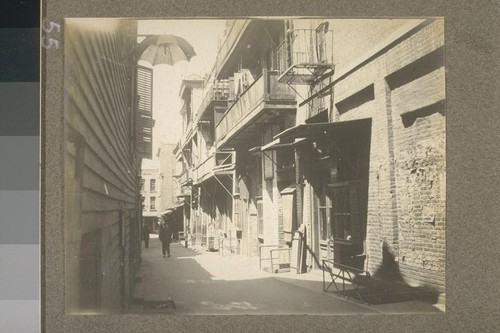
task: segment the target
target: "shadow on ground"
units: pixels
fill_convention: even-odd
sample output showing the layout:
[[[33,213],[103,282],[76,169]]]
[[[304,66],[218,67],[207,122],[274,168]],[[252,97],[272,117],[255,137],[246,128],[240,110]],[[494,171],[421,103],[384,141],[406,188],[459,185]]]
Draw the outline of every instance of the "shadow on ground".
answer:
[[[333,292],[323,292],[321,276],[289,274],[268,274],[258,270],[258,261],[254,268],[245,258],[223,257],[213,253],[200,253],[174,244],[171,258],[162,258],[158,244],[154,243],[153,248],[143,252],[144,311],[149,313],[182,314],[235,314],[239,315],[288,314],[354,314],[384,312],[397,313],[399,305],[387,306],[381,312],[375,307],[341,297],[334,297]],[[429,295],[400,284],[396,284],[391,288],[380,289],[374,288],[360,288],[359,291],[364,301],[372,305],[405,302],[403,312],[435,312],[432,306],[408,302],[414,300],[429,301]],[[339,295],[359,299],[354,290],[347,290]]]
[[[382,263],[372,277],[366,277],[364,276],[355,278],[354,280],[365,286],[355,290],[354,289],[342,291],[337,291],[340,295],[362,301],[368,304],[375,305],[414,301],[421,301],[430,304],[437,304],[440,292],[410,286],[405,282],[400,272],[399,265],[394,256],[389,249],[389,246],[384,242],[382,249],[383,260]],[[371,280],[367,283],[363,283],[363,280]]]

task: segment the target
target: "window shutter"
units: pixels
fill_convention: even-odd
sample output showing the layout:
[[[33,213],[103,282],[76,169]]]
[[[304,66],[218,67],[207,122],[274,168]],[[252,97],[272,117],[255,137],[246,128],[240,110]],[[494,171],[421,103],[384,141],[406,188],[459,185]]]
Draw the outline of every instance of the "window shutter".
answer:
[[[152,159],[152,130],[154,123],[152,116],[152,99],[153,77],[153,73],[151,68],[141,66],[137,66],[136,85],[136,95],[137,97],[136,106],[137,104],[135,134],[136,140],[136,151],[139,156],[143,158]]]

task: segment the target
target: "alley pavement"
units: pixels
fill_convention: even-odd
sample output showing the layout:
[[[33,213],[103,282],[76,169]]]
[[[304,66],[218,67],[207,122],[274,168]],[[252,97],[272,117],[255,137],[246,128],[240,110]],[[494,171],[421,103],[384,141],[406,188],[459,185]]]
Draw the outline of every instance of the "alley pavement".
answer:
[[[322,274],[311,273],[298,275],[293,272],[287,273],[273,274],[259,270],[258,258],[237,255],[223,256],[216,252],[195,251],[176,243],[171,243],[171,257],[163,257],[161,251],[161,243],[158,238],[151,238],[149,248],[143,248],[141,270],[142,281],[140,291],[144,311],[179,314],[253,314],[257,315],[270,314],[276,315],[281,314],[365,314],[388,313],[419,313],[440,312],[434,306],[419,301],[415,301],[369,306],[354,300],[342,297],[332,291],[322,292]]]

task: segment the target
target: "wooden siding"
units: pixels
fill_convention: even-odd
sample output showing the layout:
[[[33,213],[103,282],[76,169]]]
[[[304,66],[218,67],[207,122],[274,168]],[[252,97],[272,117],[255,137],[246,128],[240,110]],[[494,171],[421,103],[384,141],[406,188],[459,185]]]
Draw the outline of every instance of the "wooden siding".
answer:
[[[129,67],[124,65],[126,60],[118,57],[125,55],[121,49],[126,47],[124,38],[111,32],[88,32],[81,26],[74,26],[69,24],[65,32],[72,37],[66,39],[66,68],[68,73],[65,88],[68,100],[65,116],[67,134],[71,132],[77,132],[84,142],[83,168],[83,187],[94,195],[99,194],[106,196],[111,200],[132,204],[135,202],[135,191],[137,170],[131,148],[131,119],[130,115],[131,97],[128,82],[131,78]]]
[[[137,248],[138,234],[137,192],[138,188],[138,160],[134,151],[134,112],[133,83],[135,66],[128,57],[136,42],[130,33],[136,28],[134,23],[123,21],[113,23],[105,28],[91,27],[87,23],[69,19],[65,26],[65,151],[65,203],[66,309],[68,313],[86,308],[104,312],[119,311],[128,302],[138,258]],[[92,254],[96,264],[85,265],[86,246],[82,239],[98,245]],[[86,276],[96,273],[96,280],[87,285],[81,283]],[[85,297],[85,293],[96,293],[94,298]],[[87,273],[86,266],[91,267]]]

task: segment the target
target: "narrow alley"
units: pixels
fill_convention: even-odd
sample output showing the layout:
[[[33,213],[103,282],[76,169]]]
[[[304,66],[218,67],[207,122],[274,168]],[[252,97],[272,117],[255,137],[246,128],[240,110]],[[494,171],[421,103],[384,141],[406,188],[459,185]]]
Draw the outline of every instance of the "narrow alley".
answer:
[[[65,313],[90,313],[257,314],[328,314],[429,313],[446,310],[446,205],[444,21],[440,18],[380,19],[291,18],[260,19],[174,20],[119,20],[95,27],[84,20],[71,20],[65,28],[66,81],[64,210],[65,254]],[[169,239],[185,239],[188,244],[172,243],[172,256],[163,258],[158,234],[166,245]],[[151,236],[150,247],[141,249]]]
[[[142,306],[138,311],[158,313],[211,315],[218,314],[231,314],[235,315],[250,314],[260,315],[267,314],[326,314],[371,314],[380,313],[439,312],[432,305],[419,301],[414,301],[381,305],[367,305],[338,295],[331,290],[325,294],[322,290],[322,276],[318,274],[306,274],[298,275],[292,272],[288,273],[272,274],[259,270],[258,258],[235,255],[231,256],[222,256],[216,252],[201,252],[186,248],[178,243],[171,243],[171,257],[164,258],[161,253],[161,241],[153,235],[148,248],[143,248],[141,270],[142,282],[138,292],[143,299]]]

